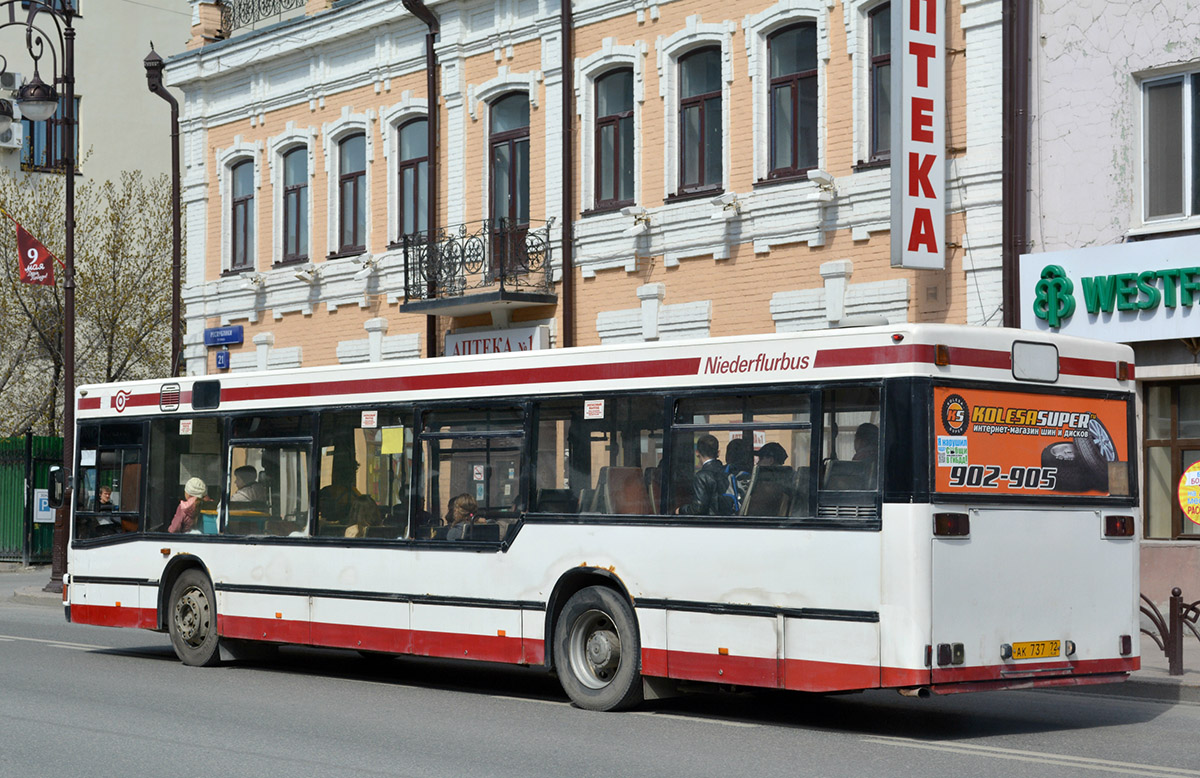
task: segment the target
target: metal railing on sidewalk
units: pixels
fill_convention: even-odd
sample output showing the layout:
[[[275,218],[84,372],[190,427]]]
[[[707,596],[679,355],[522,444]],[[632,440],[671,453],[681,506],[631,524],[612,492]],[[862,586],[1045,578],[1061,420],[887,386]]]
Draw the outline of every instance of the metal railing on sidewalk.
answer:
[[[1140,610],[1151,622],[1157,632],[1142,627],[1141,632],[1152,638],[1168,659],[1168,674],[1174,676],[1183,674],[1183,640],[1185,626],[1200,641],[1200,632],[1196,624],[1200,618],[1200,600],[1184,604],[1181,588],[1174,587],[1167,608],[1168,612],[1166,617],[1149,598],[1142,594],[1141,598],[1145,603]]]

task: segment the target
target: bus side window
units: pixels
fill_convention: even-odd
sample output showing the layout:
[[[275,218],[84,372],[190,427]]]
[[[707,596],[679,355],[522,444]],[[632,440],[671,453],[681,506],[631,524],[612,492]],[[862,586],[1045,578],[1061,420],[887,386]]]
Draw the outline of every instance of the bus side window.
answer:
[[[188,418],[170,417],[152,420],[150,427],[150,449],[147,497],[143,522],[143,531],[166,532],[181,500],[185,497],[184,486],[192,477],[199,478],[205,485],[207,494],[202,498],[195,530],[216,532],[218,507],[222,487],[220,462],[222,446],[222,425],[217,418]]]
[[[362,428],[362,411],[328,411],[321,414],[321,429],[318,451],[317,535],[328,537],[399,539],[409,537],[411,476],[413,441],[412,413],[406,409],[378,409],[375,427]],[[416,524],[422,524],[423,514],[417,511],[411,520]]]
[[[141,423],[111,423],[81,429],[79,495],[76,505],[76,538],[99,537],[140,530],[140,498],[142,483],[142,457],[143,427]]]
[[[880,393],[877,387],[845,387],[825,391],[823,400],[824,416],[822,433],[824,442],[822,454],[822,467],[820,486],[821,492],[876,492],[879,486],[880,432]],[[865,500],[873,503],[874,496],[854,500],[854,504],[866,504]]]

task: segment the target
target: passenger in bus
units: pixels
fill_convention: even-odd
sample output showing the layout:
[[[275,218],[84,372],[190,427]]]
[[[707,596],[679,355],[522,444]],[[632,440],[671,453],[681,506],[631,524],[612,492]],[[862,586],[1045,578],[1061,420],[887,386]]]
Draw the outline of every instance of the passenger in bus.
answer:
[[[111,487],[102,485],[98,488],[97,493],[98,500],[97,511],[110,511],[115,509],[111,499],[112,491]]]
[[[725,471],[729,479],[726,495],[727,499],[723,503],[723,512],[736,514],[740,512],[741,507],[751,480],[751,472],[754,466],[752,445],[745,438],[737,437],[730,440],[726,448],[726,462]]]
[[[353,499],[349,513],[351,523],[344,533],[347,538],[359,538],[366,537],[368,528],[379,525],[381,521],[381,513],[375,501],[367,495],[357,495]]]
[[[775,442],[769,442],[760,447],[756,453],[758,460],[758,465],[763,467],[780,466],[784,464],[787,458],[787,454],[783,446]]]
[[[712,434],[703,434],[697,440],[695,446],[696,457],[701,463],[699,468],[693,475],[691,501],[678,509],[677,513],[681,515],[720,515],[729,511],[722,511],[721,499],[728,487],[728,476],[719,457],[719,443]]]
[[[234,480],[236,487],[236,491],[230,498],[230,502],[253,502],[267,504],[269,497],[268,490],[264,484],[259,481],[257,469],[251,465],[245,465],[234,469]]]
[[[200,500],[205,496],[207,487],[199,477],[192,477],[184,485],[185,498],[179,504],[168,529],[172,533],[186,533],[193,529],[200,511]]]
[[[318,497],[318,506],[321,519],[326,522],[344,524],[348,522],[354,498],[361,494],[354,486],[357,476],[358,463],[352,455],[335,455],[333,462],[331,483],[320,490]]]
[[[879,435],[879,427],[873,423],[867,422],[859,425],[855,432],[854,441],[855,452],[853,457],[853,461],[875,461],[878,455]]]
[[[452,498],[449,503],[446,517],[446,523],[449,528],[446,534],[446,540],[458,540],[463,539],[469,535],[469,527],[477,521],[476,512],[478,508],[477,500],[469,494],[463,493]]]

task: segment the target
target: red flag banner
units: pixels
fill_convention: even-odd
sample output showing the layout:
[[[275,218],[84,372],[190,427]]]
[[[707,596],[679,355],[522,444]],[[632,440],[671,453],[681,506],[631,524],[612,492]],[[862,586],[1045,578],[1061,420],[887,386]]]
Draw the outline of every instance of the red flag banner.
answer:
[[[40,242],[26,231],[21,225],[17,224],[17,235],[19,274],[20,281],[24,283],[53,286],[55,282],[52,261],[54,257]]]

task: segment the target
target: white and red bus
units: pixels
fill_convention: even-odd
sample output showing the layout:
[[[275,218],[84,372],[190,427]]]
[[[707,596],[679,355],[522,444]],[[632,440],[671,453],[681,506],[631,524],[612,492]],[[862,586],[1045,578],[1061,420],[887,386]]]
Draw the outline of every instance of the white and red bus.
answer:
[[[555,670],[573,702],[594,709],[626,708],[680,680],[818,692],[888,688],[919,694],[1119,681],[1139,667],[1137,441],[1132,351],[1124,346],[1004,329],[905,325],[791,334],[554,350],[132,382],[79,388],[71,538],[64,600],[70,622],[167,631],[182,662],[211,665],[256,641],[544,666]],[[190,520],[171,525],[185,499]]]

